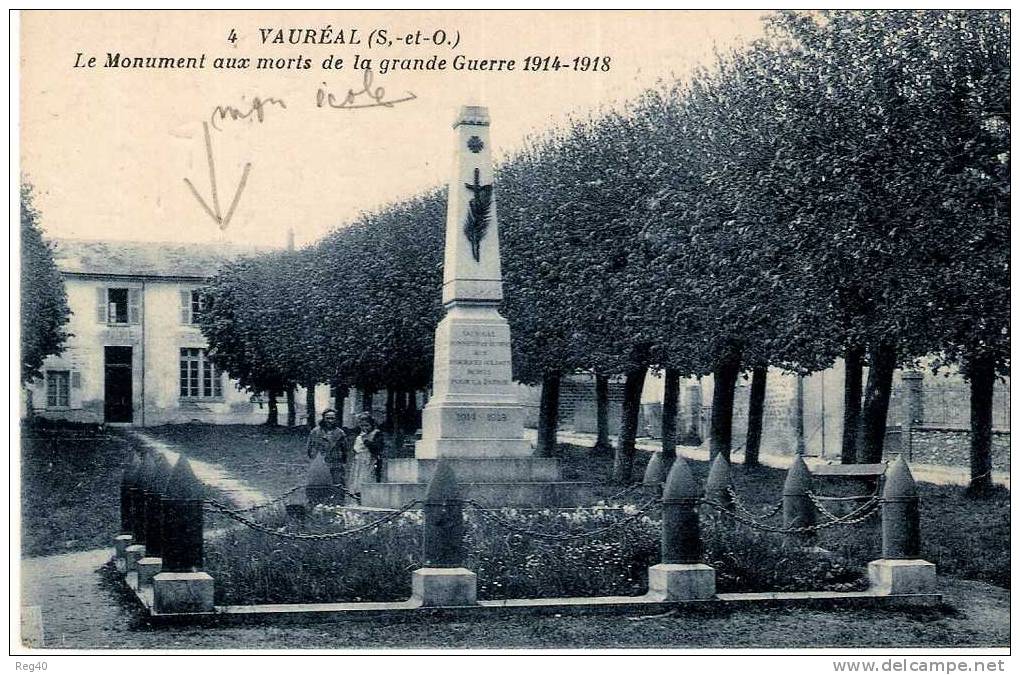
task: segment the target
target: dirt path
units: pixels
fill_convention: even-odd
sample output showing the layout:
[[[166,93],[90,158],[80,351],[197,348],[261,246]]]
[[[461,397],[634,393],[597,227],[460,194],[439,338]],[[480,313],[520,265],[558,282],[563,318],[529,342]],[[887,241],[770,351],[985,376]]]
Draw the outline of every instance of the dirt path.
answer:
[[[114,553],[111,547],[74,553],[21,559],[21,642],[30,647],[108,647],[123,642],[123,635],[131,619],[109,590],[102,588],[97,570],[109,561]],[[233,477],[220,466],[188,458],[198,480],[227,494],[238,507],[245,507],[269,500],[262,492]],[[171,464],[176,462],[182,451],[175,446],[155,439],[143,432],[131,430],[129,434],[142,444],[164,455]]]
[[[952,485],[967,486],[969,482],[969,468],[910,463],[910,470],[916,480],[937,485]],[[597,435],[562,431],[557,434],[558,441],[580,445],[593,445]],[[780,469],[788,469],[792,460],[792,456],[761,453],[760,460],[763,465]],[[707,447],[677,446],[677,452],[688,458],[700,461],[709,461],[709,452]],[[640,438],[635,444],[638,449],[651,452],[661,450],[661,442]],[[993,482],[1010,489],[1010,477],[1008,472],[995,471],[993,475]],[[809,458],[807,462],[810,467],[828,463],[823,460]],[[534,440],[536,431],[530,429],[525,431],[530,439]],[[611,442],[616,442],[616,437],[611,437]]]
[[[112,557],[112,549],[99,549],[82,552],[23,559],[21,565],[22,640],[27,646],[65,648],[87,645],[98,647],[111,645],[110,635],[119,631],[126,620],[122,611],[106,591],[101,588],[96,571]]]
[[[205,462],[189,457],[189,462],[197,478],[202,482],[227,494],[239,508],[244,508],[269,501],[269,497],[259,490],[239,479],[232,477],[227,470],[216,464]],[[154,438],[143,431],[129,429],[128,433],[149,448],[159,452],[172,464],[176,462],[182,449],[174,445]],[[186,456],[186,449],[183,449]]]
[[[125,607],[112,589],[100,585],[95,552],[41,558],[26,566],[26,576],[60,574],[53,583],[32,587],[32,599],[43,607],[44,649],[321,649],[582,648],[696,648],[869,647],[878,649],[959,646],[1006,647],[1009,643],[1009,590],[977,582],[941,579],[939,586],[945,597],[946,608],[930,610],[828,610],[797,608],[754,609],[650,618],[634,621],[618,616],[478,617],[472,620],[445,621],[438,630],[435,621],[331,621],[305,625],[151,628],[131,609]]]

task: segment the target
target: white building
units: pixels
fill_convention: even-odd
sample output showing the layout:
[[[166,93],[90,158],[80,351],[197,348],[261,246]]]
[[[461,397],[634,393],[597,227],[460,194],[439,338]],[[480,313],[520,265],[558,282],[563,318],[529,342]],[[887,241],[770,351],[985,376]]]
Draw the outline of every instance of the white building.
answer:
[[[29,398],[37,415],[79,421],[145,426],[192,421],[220,423],[257,423],[266,420],[265,402],[240,389],[208,360],[207,345],[195,321],[202,308],[197,291],[224,261],[255,250],[212,244],[177,244],[57,240],[54,254],[63,278],[72,315],[67,330],[71,335],[62,354],[45,359],[42,377],[33,384]],[[321,405],[325,405],[327,392],[323,391]],[[281,399],[281,419],[286,413]],[[296,396],[303,403],[303,392]]]

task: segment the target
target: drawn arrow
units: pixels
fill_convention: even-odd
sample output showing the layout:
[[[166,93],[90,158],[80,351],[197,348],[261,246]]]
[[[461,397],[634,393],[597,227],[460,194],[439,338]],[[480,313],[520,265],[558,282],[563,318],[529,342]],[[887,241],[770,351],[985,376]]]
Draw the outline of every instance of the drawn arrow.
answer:
[[[193,184],[187,177],[184,181],[205,211],[217,224],[221,230],[225,230],[228,226],[236,208],[246,183],[251,166],[250,162],[245,165],[241,178],[225,217],[222,217],[218,196],[215,167],[208,124],[203,122],[205,140],[210,177],[212,202],[212,209],[199,193]]]

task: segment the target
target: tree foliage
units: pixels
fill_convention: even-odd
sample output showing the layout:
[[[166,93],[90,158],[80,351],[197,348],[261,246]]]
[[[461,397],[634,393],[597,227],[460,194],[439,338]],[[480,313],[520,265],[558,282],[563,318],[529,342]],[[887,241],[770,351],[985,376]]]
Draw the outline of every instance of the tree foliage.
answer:
[[[850,460],[858,437],[864,459],[880,455],[893,368],[932,353],[975,374],[984,388],[991,374],[1009,373],[1009,24],[1006,12],[940,11],[781,12],[770,18],[766,37],[728,53],[682,81],[664,82],[621,108],[574,120],[531,139],[496,169],[495,191],[500,217],[506,314],[511,326],[515,380],[552,385],[563,374],[579,371],[625,375],[629,397],[616,478],[627,481],[640,384],[649,367],[687,376],[715,375],[712,448],[728,455],[734,383],[741,372],[777,366],[803,375],[830,366],[840,355],[871,368],[862,406],[856,368],[849,368],[845,458]],[[435,189],[364,215],[302,252],[239,263],[212,282],[208,335],[225,367],[255,389],[273,382],[346,382],[368,390],[422,388],[430,382],[433,330],[438,321],[445,194]],[[863,433],[857,435],[856,410],[863,409]]]
[[[40,215],[32,203],[32,187],[22,183],[20,191],[21,245],[20,269],[21,363],[21,383],[26,384],[40,376],[43,361],[47,356],[58,354],[62,351],[68,335],[65,328],[70,316],[64,284],[55,263],[51,248],[42,235],[39,225]]]

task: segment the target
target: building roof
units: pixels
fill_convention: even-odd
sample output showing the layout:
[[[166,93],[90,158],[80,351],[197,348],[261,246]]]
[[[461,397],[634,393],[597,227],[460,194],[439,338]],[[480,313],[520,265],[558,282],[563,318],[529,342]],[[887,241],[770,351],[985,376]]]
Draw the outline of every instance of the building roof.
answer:
[[[59,269],[66,273],[113,276],[178,277],[206,278],[214,274],[225,261],[246,255],[250,255],[269,250],[263,247],[258,247],[224,243],[181,243],[53,239],[55,260]]]

